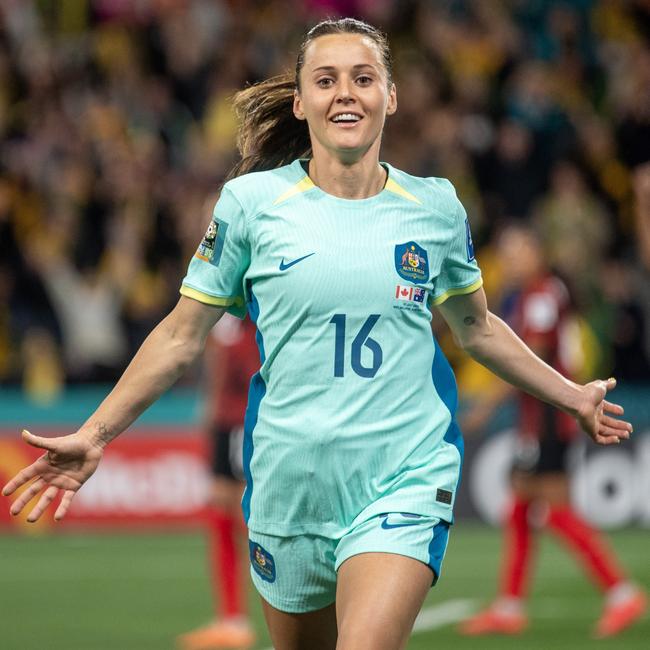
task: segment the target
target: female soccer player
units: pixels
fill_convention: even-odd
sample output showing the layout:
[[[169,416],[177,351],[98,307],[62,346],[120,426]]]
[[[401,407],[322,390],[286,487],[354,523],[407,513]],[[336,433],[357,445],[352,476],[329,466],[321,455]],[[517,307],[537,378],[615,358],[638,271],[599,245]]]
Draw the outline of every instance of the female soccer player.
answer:
[[[237,103],[244,117],[240,142],[243,158],[221,193],[212,221],[183,282],[179,303],[146,340],[115,388],[77,433],[51,440],[24,433],[25,441],[47,451],[6,485],[5,495],[32,481],[11,507],[15,515],[42,491],[27,520],[36,521],[61,490],[63,495],[54,517],[63,518],[75,493],[95,470],[105,446],[176,380],[202,349],[207,333],[225,310],[240,316],[247,309],[255,323],[262,365],[251,381],[244,437],[245,491],[242,507],[248,524],[252,577],[261,598],[275,649],[403,649],[425,596],[440,574],[460,469],[463,442],[455,421],[456,393],[453,374],[430,332],[431,305],[437,306],[463,349],[506,380],[573,415],[597,443],[612,444],[629,437],[631,425],[614,417],[623,410],[604,399],[614,380],[576,385],[537,358],[506,325],[487,310],[465,213],[449,181],[411,176],[379,161],[382,128],[398,106],[386,38],[372,27],[352,19],[321,22],[308,33],[298,55],[295,79],[273,79],[242,92]]]

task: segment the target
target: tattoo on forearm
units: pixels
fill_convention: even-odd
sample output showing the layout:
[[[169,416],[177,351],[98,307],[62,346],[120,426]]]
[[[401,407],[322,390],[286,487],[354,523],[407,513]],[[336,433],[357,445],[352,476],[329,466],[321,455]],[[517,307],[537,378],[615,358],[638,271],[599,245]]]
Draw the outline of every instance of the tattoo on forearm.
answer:
[[[470,326],[474,324],[475,324],[476,320],[475,318],[471,316],[466,316],[463,321],[466,326]]]
[[[99,437],[102,442],[110,442],[111,438],[110,432],[106,424],[100,421],[96,423],[96,430]]]

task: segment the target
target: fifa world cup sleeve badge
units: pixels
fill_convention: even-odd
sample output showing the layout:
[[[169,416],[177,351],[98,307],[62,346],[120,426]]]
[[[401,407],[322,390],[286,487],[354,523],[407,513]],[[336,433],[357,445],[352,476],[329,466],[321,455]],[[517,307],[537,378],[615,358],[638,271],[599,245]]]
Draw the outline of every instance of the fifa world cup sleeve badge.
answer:
[[[427,282],[429,278],[429,266],[427,252],[425,249],[413,241],[395,245],[395,266],[397,274],[402,278],[416,284],[422,284]]]
[[[222,251],[226,232],[228,224],[218,219],[214,218],[210,223],[202,240],[195,254],[197,258],[210,263],[215,266],[218,266]]]

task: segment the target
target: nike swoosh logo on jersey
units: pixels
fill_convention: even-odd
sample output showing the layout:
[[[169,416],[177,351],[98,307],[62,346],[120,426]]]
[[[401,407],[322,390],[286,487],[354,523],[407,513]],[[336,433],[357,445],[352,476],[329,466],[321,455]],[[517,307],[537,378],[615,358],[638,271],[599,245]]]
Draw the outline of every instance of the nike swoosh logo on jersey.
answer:
[[[420,515],[408,514],[402,514],[403,517],[407,516],[415,519],[414,521],[391,524],[388,521],[388,515],[379,515],[384,518],[380,527],[386,530],[391,529],[416,525],[420,524]]]
[[[285,264],[284,257],[279,266],[279,271],[284,271],[288,269],[302,261],[307,258],[315,254],[316,253],[311,253]]]

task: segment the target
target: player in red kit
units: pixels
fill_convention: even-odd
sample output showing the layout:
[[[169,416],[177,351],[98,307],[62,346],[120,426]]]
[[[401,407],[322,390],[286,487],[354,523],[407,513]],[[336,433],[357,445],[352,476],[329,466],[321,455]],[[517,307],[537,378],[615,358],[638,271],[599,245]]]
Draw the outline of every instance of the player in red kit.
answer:
[[[244,487],[242,456],[243,428],[250,379],[259,368],[260,360],[255,338],[255,326],[247,318],[244,322],[230,315],[225,315],[214,328],[206,346],[206,378],[209,389],[207,399],[207,421],[211,436],[212,478],[211,500],[208,505],[209,553],[212,586],[218,606],[214,622],[178,638],[179,645],[185,650],[209,650],[213,648],[245,648],[255,644],[255,636],[247,615],[247,587],[248,583],[247,536],[240,503]]]
[[[542,514],[543,524],[567,545],[604,594],[604,611],[594,631],[596,637],[612,636],[629,626],[645,612],[646,595],[627,579],[615,556],[598,531],[594,530],[571,506],[566,461],[571,442],[577,432],[576,422],[561,412],[524,393],[516,393],[519,413],[517,446],[512,474],[512,503],[504,523],[505,531],[501,579],[498,597],[489,607],[461,624],[460,632],[469,635],[521,633],[527,625],[525,606],[528,578],[534,557],[534,531],[530,523],[531,513]],[[564,375],[570,376],[572,352],[567,334],[573,317],[569,294],[563,282],[546,268],[541,244],[531,229],[518,225],[505,228],[500,237],[497,250],[511,289],[504,305],[505,319],[536,354]],[[501,394],[478,407],[477,412],[469,417],[473,428],[486,421],[490,413],[511,392],[506,388]]]

